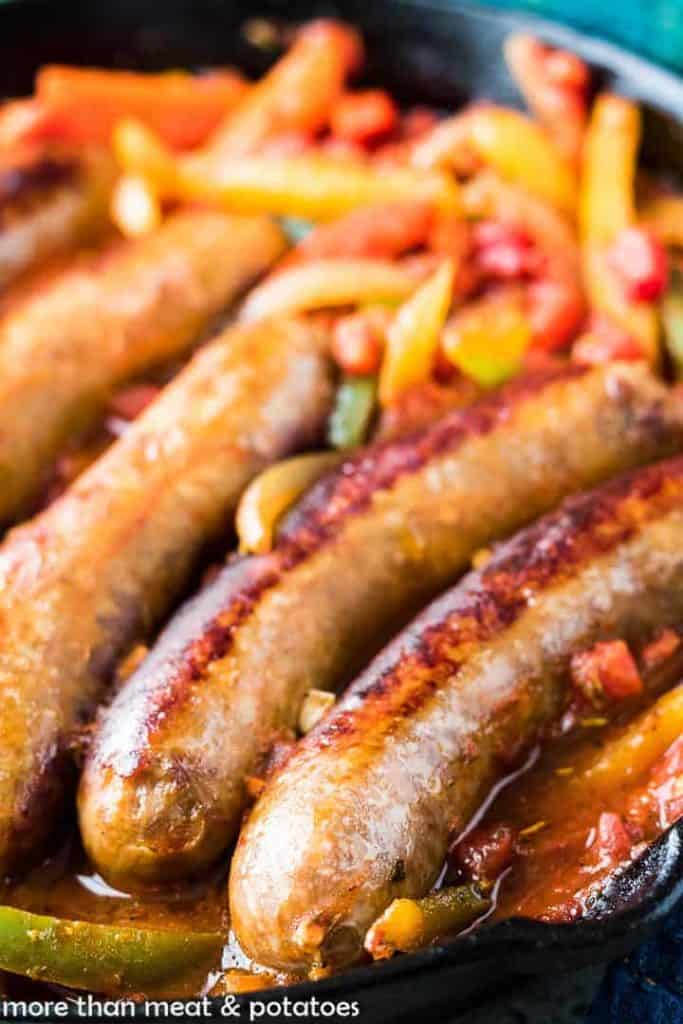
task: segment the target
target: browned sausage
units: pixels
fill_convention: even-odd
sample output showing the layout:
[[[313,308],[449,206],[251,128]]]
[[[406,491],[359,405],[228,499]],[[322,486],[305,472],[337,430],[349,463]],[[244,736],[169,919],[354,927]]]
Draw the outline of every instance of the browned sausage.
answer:
[[[0,874],[22,865],[25,859],[38,853],[60,807],[70,768],[69,746],[80,723],[89,717],[121,654],[158,622],[187,580],[203,544],[225,528],[244,484],[266,464],[303,444],[313,443],[323,426],[331,398],[326,336],[310,325],[292,320],[227,330],[203,350],[108,452],[44,513],[10,533],[0,551],[0,682],[3,698],[0,726]]]
[[[683,612],[683,457],[625,476],[593,493],[570,499],[556,512],[501,547],[482,572],[470,574],[398,636],[349,689],[339,704],[305,739],[259,800],[239,841],[231,870],[230,897],[233,927],[246,953],[261,962],[289,970],[302,970],[316,963],[344,964],[358,957],[367,928],[394,898],[426,895],[442,868],[450,834],[461,830],[515,754],[534,742],[566,705],[570,655],[601,639],[622,638],[636,647],[648,641],[661,626],[680,623]]]
[[[395,628],[466,568],[473,551],[553,506],[563,495],[678,445],[678,414],[666,390],[642,366],[615,366],[589,371],[570,367],[543,371],[464,411],[454,412],[422,434],[374,446],[350,458],[314,488],[286,524],[271,554],[237,561],[170,623],[154,650],[117,697],[104,718],[85,768],[80,795],[81,831],[90,856],[105,875],[123,888],[175,878],[199,870],[220,855],[236,832],[245,803],[245,774],[253,772],[277,730],[295,726],[302,697],[309,688],[331,689],[344,683]]]
[[[109,226],[108,201],[114,178],[113,162],[106,151],[84,148],[77,152],[56,148],[39,147],[0,158],[0,290],[12,280],[46,259],[96,240],[103,235]]]
[[[283,237],[276,225],[264,218],[242,218],[198,210],[176,214],[152,236],[130,244],[106,259],[97,268],[64,274],[9,313],[0,323],[0,524],[18,515],[37,490],[46,471],[68,437],[89,423],[102,407],[113,388],[130,377],[188,350],[213,320],[251,280],[270,265],[283,249]]]

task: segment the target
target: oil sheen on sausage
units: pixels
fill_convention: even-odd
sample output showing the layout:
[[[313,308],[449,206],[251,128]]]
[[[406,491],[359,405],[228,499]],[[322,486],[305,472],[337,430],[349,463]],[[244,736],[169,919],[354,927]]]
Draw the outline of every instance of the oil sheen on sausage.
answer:
[[[0,290],[27,270],[34,268],[44,260],[96,241],[111,227],[108,211],[108,204],[115,173],[113,161],[107,152],[85,147],[78,152],[52,147],[32,147],[0,156]]]
[[[296,972],[320,963],[341,965],[358,958],[366,929],[395,897],[421,897],[433,886],[443,864],[450,836],[456,836],[515,757],[557,719],[566,706],[570,655],[602,639],[623,638],[637,649],[662,626],[680,623],[683,612],[683,459],[677,458],[618,479],[597,491],[567,500],[559,510],[505,544],[481,572],[473,573],[427,609],[374,660],[328,716],[304,740],[258,801],[238,842],[230,878],[231,921],[244,950],[258,961]]]
[[[123,888],[166,881],[199,871],[218,857],[235,835],[246,802],[245,775],[254,772],[277,731],[294,727],[307,689],[334,689],[348,681],[377,649],[427,601],[465,570],[475,550],[544,512],[567,494],[679,445],[678,411],[665,389],[642,366],[615,366],[587,371],[574,367],[545,370],[485,399],[468,410],[453,412],[423,433],[374,446],[353,456],[311,490],[285,523],[273,552],[236,561],[170,622],[152,653],[119,693],[103,719],[85,767],[80,796],[81,831],[90,857],[106,877]]]
[[[112,390],[124,380],[184,352],[243,288],[278,256],[284,246],[280,230],[268,219],[240,218],[207,211],[190,211],[177,214],[149,238],[142,239],[103,259],[95,270],[67,272],[0,320],[0,524],[18,515],[36,492],[45,473],[66,440],[95,417]]]
[[[294,320],[248,328],[230,328],[205,347],[109,451],[41,515],[10,533],[0,549],[0,687],[4,698],[0,720],[0,873],[12,870],[37,853],[56,818],[71,766],[68,748],[80,724],[88,719],[119,658],[138,639],[146,636],[187,582],[203,544],[227,528],[239,494],[249,479],[269,462],[301,446],[316,442],[332,399],[326,336],[316,328]]]

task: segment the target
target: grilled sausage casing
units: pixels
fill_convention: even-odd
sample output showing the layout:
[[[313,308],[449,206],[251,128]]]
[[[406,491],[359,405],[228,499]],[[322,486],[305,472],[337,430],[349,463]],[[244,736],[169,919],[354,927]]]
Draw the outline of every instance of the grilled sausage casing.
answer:
[[[280,230],[267,219],[240,218],[207,211],[189,211],[175,215],[153,235],[125,247],[102,261],[102,267],[89,271],[67,273],[11,311],[0,324],[0,524],[17,515],[31,499],[59,449],[74,432],[86,426],[105,403],[110,392],[123,381],[186,350],[244,287],[279,255],[284,244]]]
[[[203,543],[225,528],[242,488],[264,465],[303,444],[311,444],[322,429],[331,399],[326,337],[311,325],[288,321],[246,329],[229,329],[203,350],[107,453],[39,517],[11,532],[0,550],[0,682],[4,708],[0,721],[0,873],[12,869],[40,848],[59,808],[69,767],[68,747],[79,724],[88,718],[120,655],[158,621],[186,581]]]
[[[600,640],[621,637],[637,648],[663,626],[680,623],[683,612],[683,458],[635,472],[589,494],[568,500],[558,511],[504,545],[481,572],[473,573],[432,605],[382,653],[354,683],[337,706],[301,744],[258,801],[239,840],[231,870],[230,898],[233,927],[245,951],[258,961],[289,970],[302,970],[318,962],[342,964],[358,957],[367,928],[395,897],[422,897],[437,880],[451,836],[461,830],[515,755],[535,740],[566,706],[570,655]]]
[[[84,147],[77,152],[51,147],[41,147],[24,152],[12,152],[9,159],[0,157],[0,289],[24,272],[37,266],[41,261],[98,239],[109,226],[108,203],[115,172],[113,161],[107,152]]]
[[[344,683],[395,628],[465,569],[474,551],[548,509],[566,494],[668,450],[679,442],[678,412],[666,390],[642,366],[615,366],[588,371],[573,367],[544,371],[445,419],[421,434],[362,450],[316,486],[290,516],[272,553],[236,561],[171,621],[150,656],[122,689],[105,715],[86,762],[80,794],[80,823],[86,848],[100,871],[121,887],[175,879],[203,868],[222,852],[236,832],[246,802],[245,775],[254,771],[277,731],[295,726],[303,694],[310,688],[331,689]]]

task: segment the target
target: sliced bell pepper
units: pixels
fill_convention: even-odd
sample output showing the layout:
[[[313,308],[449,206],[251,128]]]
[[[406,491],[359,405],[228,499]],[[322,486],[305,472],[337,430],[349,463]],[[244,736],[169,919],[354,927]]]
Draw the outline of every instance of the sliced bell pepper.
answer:
[[[518,183],[570,216],[575,214],[578,195],[576,177],[569,163],[562,156],[553,143],[533,120],[514,110],[489,106],[471,112],[470,131],[476,153],[504,178]]]
[[[488,104],[466,110],[439,124],[430,136],[416,146],[412,161],[418,166],[429,168],[459,164],[469,153],[509,181],[517,184],[571,216],[575,215],[577,198],[577,182],[573,169],[538,125],[531,119],[516,111]]]
[[[533,36],[522,32],[511,34],[505,42],[504,51],[507,64],[530,109],[563,154],[574,165],[579,161],[587,117],[587,97],[590,75],[587,65],[573,54],[563,50],[552,49]]]
[[[435,220],[433,207],[429,203],[416,200],[383,203],[355,210],[338,220],[317,227],[300,242],[288,258],[288,263],[304,260],[339,258],[360,258],[393,259],[409,251],[424,245],[428,239]]]
[[[644,356],[652,365],[657,365],[659,358],[659,339],[660,331],[656,306],[654,304],[629,300],[616,272],[610,267],[608,259],[608,250],[589,242],[584,247],[583,256],[584,274],[592,308],[596,311],[605,315],[640,345]]]
[[[47,65],[40,70],[36,79],[36,98],[45,115],[42,132],[76,144],[92,142],[108,145],[114,125],[123,117],[138,118],[174,148],[191,148],[203,142],[232,109],[249,93],[250,88],[241,75],[229,69],[198,75],[181,72],[145,73],[54,65]]]
[[[41,981],[108,994],[135,993],[193,994],[199,990],[209,971],[219,965],[224,939],[219,933],[195,933],[171,930],[149,930],[133,927],[64,920],[3,906],[0,910],[0,969]]]
[[[580,200],[580,228],[583,242],[609,245],[622,230],[635,223],[635,173],[641,130],[641,120],[638,107],[627,99],[608,93],[603,93],[595,100],[584,145]]]
[[[339,456],[332,452],[305,454],[281,461],[266,469],[250,483],[242,495],[236,514],[236,527],[241,553],[265,553],[272,549],[278,524],[285,512],[323,475],[334,467],[339,461]]]
[[[662,243],[670,246],[683,247],[683,195],[662,195],[653,198],[643,204],[639,211],[639,223],[652,230]]]
[[[211,170],[201,158],[188,159],[181,165],[178,183],[181,198],[195,198],[222,203],[236,212],[254,213],[265,212],[320,221],[331,220],[355,209],[385,201],[402,200],[409,198],[431,201],[448,210],[458,209],[458,191],[455,182],[439,172],[419,174],[408,168],[379,169],[350,161],[345,164],[317,155],[287,158],[266,158],[250,157],[224,162]]]
[[[252,89],[239,106],[218,129],[210,141],[207,151],[215,158],[252,152],[265,140],[284,133],[301,131],[315,133],[326,126],[335,103],[341,94],[347,77],[360,66],[363,58],[362,44],[356,32],[348,26],[332,20],[319,20],[306,25],[298,34],[291,48]]]
[[[610,264],[610,247],[621,233],[635,224],[635,174],[641,127],[640,113],[636,105],[627,99],[604,92],[595,101],[584,146],[580,206],[580,228],[583,250],[583,275],[591,307],[610,318],[639,344],[649,362],[655,366],[659,358],[659,323],[654,305],[629,299],[619,275]]]
[[[445,888],[421,899],[396,899],[369,929],[365,941],[365,948],[374,959],[385,959],[399,952],[409,952],[414,951],[447,934],[461,931],[486,913],[491,908],[491,900],[484,896],[479,888],[473,885],[464,885]]]
[[[433,368],[441,332],[447,317],[452,299],[455,270],[452,260],[445,260],[440,267],[401,307],[387,330],[385,353],[380,373],[379,388],[379,397],[382,407],[391,404],[399,395],[410,387],[429,378]]]
[[[240,320],[252,321],[271,316],[327,308],[378,302],[398,302],[414,291],[416,284],[415,276],[408,269],[391,262],[376,260],[322,260],[294,266],[272,275],[250,293],[241,309]]]
[[[677,379],[683,379],[683,272],[678,268],[674,268],[671,274],[668,288],[661,302],[661,315],[663,330],[664,342],[674,365]]]
[[[235,212],[253,213],[262,212],[317,221],[334,219],[359,207],[396,200],[415,199],[431,202],[446,210],[458,210],[459,193],[455,182],[440,172],[421,173],[409,168],[379,169],[360,163],[341,163],[319,155],[275,158],[251,156],[213,161],[203,155],[192,155],[178,160],[158,137],[139,122],[129,119],[121,122],[114,130],[113,140],[116,157],[125,171],[144,177],[161,197],[204,201],[224,206]]]
[[[337,391],[335,405],[328,424],[328,442],[334,448],[340,450],[356,447],[366,441],[376,408],[377,381],[375,377],[361,377],[355,376],[344,378]]]
[[[125,237],[134,238],[148,234],[160,226],[162,219],[162,211],[155,193],[148,185],[145,179],[134,175],[122,175],[115,184],[110,201],[110,210],[112,221]]]
[[[516,291],[508,294],[486,296],[465,306],[449,323],[443,333],[443,350],[448,359],[464,373],[483,387],[496,387],[520,370],[524,355],[532,340],[531,323],[522,306],[521,297]]]

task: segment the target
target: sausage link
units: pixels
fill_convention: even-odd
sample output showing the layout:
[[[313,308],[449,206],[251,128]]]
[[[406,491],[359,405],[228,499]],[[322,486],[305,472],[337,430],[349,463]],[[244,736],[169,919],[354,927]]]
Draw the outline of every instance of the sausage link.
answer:
[[[97,270],[68,273],[18,307],[0,323],[0,524],[19,515],[39,487],[44,473],[70,435],[87,425],[102,407],[111,391],[122,381],[182,353],[241,290],[280,254],[283,244],[281,231],[267,219],[238,218],[208,211],[190,211],[176,215],[154,234],[104,259]]]
[[[120,657],[138,638],[146,637],[187,582],[203,544],[224,530],[240,493],[250,478],[269,462],[319,437],[332,399],[326,336],[315,327],[294,320],[257,327],[228,329],[202,351],[107,453],[40,516],[11,532],[0,550],[0,687],[4,696],[0,725],[0,873],[13,869],[39,850],[58,813],[72,768],[69,746],[78,727],[89,718]]]
[[[106,151],[84,148],[77,153],[41,148],[24,154],[14,154],[10,160],[0,158],[0,290],[27,270],[34,268],[44,260],[97,240],[110,226],[108,204],[114,177],[114,163]]]
[[[342,686],[383,642],[427,601],[465,570],[474,551],[547,510],[568,493],[679,446],[679,412],[668,393],[642,366],[613,366],[585,372],[574,367],[554,368],[530,377],[464,411],[455,411],[425,432],[362,450],[317,484],[285,523],[275,549],[267,555],[237,560],[170,622],[152,653],[123,688],[104,717],[86,763],[80,795],[81,830],[87,850],[100,871],[121,887],[134,887],[181,877],[199,870],[217,858],[236,833],[246,801],[245,775],[258,769],[259,760],[279,730],[294,728],[305,691]]]
[[[569,500],[553,514],[504,545],[481,572],[472,574],[434,603],[385,649],[349,689],[338,705],[303,742],[265,790],[240,838],[231,869],[230,898],[233,927],[245,951],[258,961],[289,970],[302,970],[320,962],[340,965],[358,958],[366,929],[394,898],[424,896],[436,881],[452,834],[461,830],[514,757],[538,738],[566,707],[570,655],[598,640],[619,637],[636,646],[647,641],[659,627],[680,622],[683,611],[683,457],[621,477],[599,490]]]

